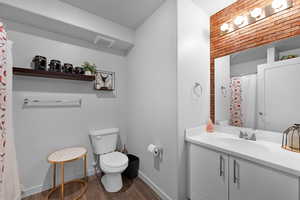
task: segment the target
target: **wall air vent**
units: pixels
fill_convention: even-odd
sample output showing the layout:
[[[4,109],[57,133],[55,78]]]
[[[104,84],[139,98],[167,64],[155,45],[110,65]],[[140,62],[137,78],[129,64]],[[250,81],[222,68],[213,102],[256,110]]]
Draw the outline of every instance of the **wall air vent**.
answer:
[[[116,41],[112,39],[107,37],[98,35],[99,36],[96,36],[94,40],[94,44],[96,44],[103,47],[112,48],[112,47],[115,42]]]

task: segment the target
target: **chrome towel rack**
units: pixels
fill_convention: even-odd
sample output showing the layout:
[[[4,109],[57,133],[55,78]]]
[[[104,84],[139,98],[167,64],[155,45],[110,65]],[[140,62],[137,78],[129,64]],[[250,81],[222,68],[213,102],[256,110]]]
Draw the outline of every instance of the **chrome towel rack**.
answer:
[[[201,97],[202,96],[203,90],[202,86],[199,82],[195,82],[193,88],[193,92],[197,97]],[[196,89],[199,88],[200,90],[200,91]]]
[[[82,100],[80,99],[76,99],[66,100],[62,99],[56,100],[43,100],[35,99],[25,98],[23,104],[25,106],[31,107],[38,106],[36,107],[49,106],[54,106],[52,107],[59,106],[81,106],[82,102]]]

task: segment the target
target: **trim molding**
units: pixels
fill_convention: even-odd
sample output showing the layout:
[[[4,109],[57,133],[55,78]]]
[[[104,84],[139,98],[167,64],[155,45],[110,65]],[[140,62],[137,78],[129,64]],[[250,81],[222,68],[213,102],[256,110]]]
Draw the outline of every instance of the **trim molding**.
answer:
[[[143,173],[144,172],[139,171],[138,177],[144,181],[150,188],[154,190],[159,197],[164,200],[174,200],[169,196],[160,188],[148,177]]]
[[[23,189],[21,194],[21,198],[24,198],[35,194],[38,193],[42,192],[51,188],[51,185],[36,185],[38,186],[34,186],[29,188]],[[88,169],[87,174],[89,176],[95,175],[94,174],[94,168],[90,168],[92,169]],[[73,174],[75,175],[67,178],[70,179],[70,180],[80,178],[81,176],[77,174]]]

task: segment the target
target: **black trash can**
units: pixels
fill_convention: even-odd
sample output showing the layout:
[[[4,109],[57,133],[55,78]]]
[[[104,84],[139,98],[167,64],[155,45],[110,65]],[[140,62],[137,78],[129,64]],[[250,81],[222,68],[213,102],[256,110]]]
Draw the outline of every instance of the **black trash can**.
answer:
[[[127,154],[129,160],[128,162],[128,166],[124,172],[123,171],[123,175],[130,179],[133,179],[137,177],[138,176],[139,164],[139,158],[136,156],[131,154]]]

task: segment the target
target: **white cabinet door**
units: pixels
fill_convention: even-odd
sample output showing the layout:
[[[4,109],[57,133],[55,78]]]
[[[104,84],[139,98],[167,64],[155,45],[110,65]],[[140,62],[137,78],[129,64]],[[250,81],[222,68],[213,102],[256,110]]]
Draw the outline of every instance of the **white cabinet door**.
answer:
[[[191,200],[228,200],[228,156],[221,153],[217,152],[195,145],[190,145],[190,178],[191,196]]]
[[[259,165],[243,160],[231,157],[229,159],[229,175],[230,173],[229,182],[229,199],[232,200],[284,200],[282,199],[291,200],[299,200],[299,182],[298,177],[293,176],[268,168]]]
[[[284,131],[288,127],[292,124],[299,122],[300,116],[300,100],[299,102],[300,94],[300,81],[299,77],[300,71],[300,58],[294,58],[296,59],[291,59],[268,64],[258,65],[258,77],[257,81],[258,97],[258,128],[280,132]]]

